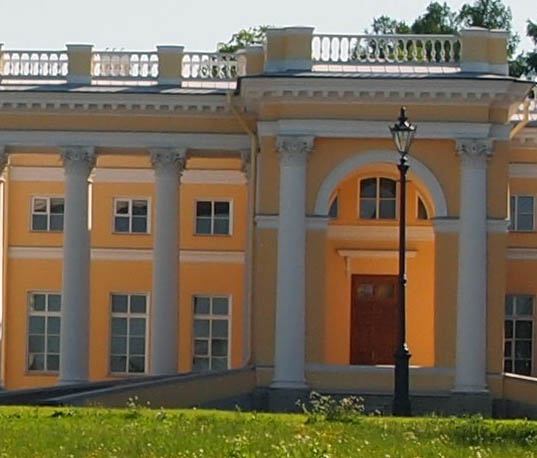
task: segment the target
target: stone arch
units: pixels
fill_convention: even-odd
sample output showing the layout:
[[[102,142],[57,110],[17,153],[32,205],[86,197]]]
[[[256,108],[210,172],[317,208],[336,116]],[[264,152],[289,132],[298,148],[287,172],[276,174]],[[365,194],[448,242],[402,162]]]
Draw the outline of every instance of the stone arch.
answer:
[[[386,150],[377,150],[357,154],[348,158],[336,166],[324,179],[317,193],[314,210],[316,215],[327,215],[329,210],[330,198],[333,192],[339,184],[348,176],[354,172],[360,167],[377,163],[387,163],[396,165],[399,160],[398,152]],[[430,195],[434,208],[434,217],[447,217],[447,202],[441,184],[431,170],[416,158],[409,156],[410,176],[414,175],[421,182],[425,185],[427,191]]]

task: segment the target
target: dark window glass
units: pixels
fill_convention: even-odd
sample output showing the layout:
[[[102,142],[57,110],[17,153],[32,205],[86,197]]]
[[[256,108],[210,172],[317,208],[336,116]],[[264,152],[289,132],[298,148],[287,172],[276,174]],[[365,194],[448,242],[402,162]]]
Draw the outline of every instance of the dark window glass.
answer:
[[[338,215],[338,197],[336,196],[332,201],[332,202],[330,206],[328,215],[330,218],[337,219]]]
[[[196,205],[196,210],[197,216],[203,216],[210,217],[212,216],[211,211],[211,202],[207,201],[198,201]]]
[[[428,219],[428,215],[426,207],[421,198],[418,198],[418,205],[417,214],[417,218],[421,220],[426,220]]]
[[[370,198],[376,198],[377,196],[376,190],[377,184],[377,179],[375,178],[370,178],[368,179],[364,179],[360,181],[360,197],[363,198],[369,197]]]

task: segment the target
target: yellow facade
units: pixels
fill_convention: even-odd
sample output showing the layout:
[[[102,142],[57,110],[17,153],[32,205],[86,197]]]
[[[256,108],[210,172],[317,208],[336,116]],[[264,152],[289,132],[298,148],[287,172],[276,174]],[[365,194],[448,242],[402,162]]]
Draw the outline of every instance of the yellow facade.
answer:
[[[159,47],[159,76],[129,93],[115,90],[116,85],[129,88],[132,82],[98,75],[87,61],[92,49],[75,49],[68,81],[84,85],[78,90],[62,81],[34,90],[30,83],[4,78],[6,101],[0,101],[0,144],[5,165],[2,184],[3,237],[2,348],[0,383],[7,389],[42,387],[62,382],[62,354],[54,349],[57,335],[32,316],[66,318],[65,312],[36,310],[36,295],[64,294],[65,265],[87,262],[87,308],[77,309],[76,300],[61,306],[76,309],[81,333],[88,333],[87,379],[91,381],[196,371],[203,348],[212,348],[211,364],[224,364],[226,369],[255,366],[257,386],[388,392],[393,387],[390,362],[361,362],[354,346],[366,328],[388,318],[355,319],[365,306],[352,282],[398,277],[400,176],[389,128],[404,104],[418,131],[410,151],[407,193],[406,335],[411,354],[411,389],[416,392],[487,392],[496,398],[513,395],[520,380],[524,381],[520,402],[528,402],[537,388],[536,328],[537,267],[537,121],[519,109],[532,85],[505,75],[505,37],[495,32],[471,30],[451,39],[465,43],[459,62],[413,62],[414,69],[398,69],[379,77],[380,69],[393,64],[369,60],[370,70],[315,52],[314,40],[326,43],[308,27],[276,29],[269,33],[261,72],[261,51],[251,47],[236,55],[253,74],[240,74],[239,82],[214,65],[204,76],[176,72],[188,57],[182,47]],[[69,207],[72,179],[85,186],[70,168],[71,162],[82,161],[87,169],[87,211]],[[155,316],[174,319],[171,329],[178,343],[172,351],[161,342]],[[65,234],[80,236],[80,219],[87,215],[89,247],[79,252],[63,239]],[[64,231],[51,229],[52,204],[65,197]],[[158,208],[177,195],[176,223]],[[163,352],[177,359],[163,372],[155,362]],[[132,358],[142,365],[127,373],[116,368]],[[54,370],[40,369],[33,353],[42,353]],[[227,335],[211,334],[219,319],[227,323]],[[392,337],[390,333],[371,337],[373,349]],[[132,300],[144,300],[144,312],[133,312]],[[130,304],[121,312],[113,303],[119,296]],[[219,298],[226,302],[227,312],[216,312]],[[382,195],[381,186],[393,186],[393,196]],[[381,216],[382,199],[389,200],[389,212]],[[211,321],[205,337],[199,320]],[[143,332],[129,330],[143,318]],[[365,183],[376,186],[373,196],[366,194]],[[172,232],[155,236],[169,222]],[[171,270],[157,270],[163,258]],[[45,229],[32,227],[41,216]],[[531,313],[521,313],[526,303],[532,303]],[[172,195],[166,186],[179,179]],[[124,319],[129,331],[117,331]],[[46,339],[46,350],[34,351]],[[134,231],[135,220],[145,229]]]

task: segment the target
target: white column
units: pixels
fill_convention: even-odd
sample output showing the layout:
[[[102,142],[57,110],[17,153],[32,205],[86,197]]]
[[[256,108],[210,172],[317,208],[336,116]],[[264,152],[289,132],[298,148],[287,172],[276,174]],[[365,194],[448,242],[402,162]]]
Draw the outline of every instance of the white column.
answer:
[[[178,269],[179,245],[179,181],[186,157],[186,151],[182,149],[173,149],[163,148],[151,150],[151,159],[155,169],[156,191],[154,242],[153,277],[153,290],[151,316],[151,355],[150,366],[152,375],[171,375],[177,373],[178,353],[178,285],[179,274]]]
[[[491,152],[491,140],[457,140],[457,148],[460,159],[460,221],[458,267],[458,288],[456,354],[456,371],[454,392],[482,392],[487,390],[486,379],[487,271],[487,160]]]
[[[280,154],[280,173],[277,284],[277,292],[275,340],[274,377],[271,386],[277,388],[305,388],[304,370],[305,362],[305,282],[306,188],[306,175],[307,155],[313,148],[313,137],[301,137],[283,136],[277,138],[277,149]]]
[[[65,169],[65,196],[62,289],[62,306],[60,348],[60,362],[59,381],[62,384],[83,383],[89,381],[89,308],[90,258],[90,242],[88,226],[88,176],[95,163],[95,155],[93,147],[66,147],[60,149]]]

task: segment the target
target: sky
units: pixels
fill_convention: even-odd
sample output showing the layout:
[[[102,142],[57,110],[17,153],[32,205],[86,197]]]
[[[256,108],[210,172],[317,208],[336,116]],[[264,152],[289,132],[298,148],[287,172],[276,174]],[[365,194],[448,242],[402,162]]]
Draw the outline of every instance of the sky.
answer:
[[[175,44],[182,45],[189,51],[215,51],[217,42],[226,42],[236,30],[262,24],[277,26],[302,25],[315,27],[315,32],[330,33],[361,33],[370,25],[372,18],[384,14],[410,22],[422,13],[431,0],[330,0],[325,2],[300,0],[232,0],[224,1],[204,0],[0,0],[0,40],[6,49],[63,49],[66,43],[90,43],[99,49],[152,50],[157,45]],[[537,22],[537,0],[503,0],[512,9],[515,30],[525,38],[525,25],[528,17]],[[452,8],[459,9],[462,4],[473,0],[446,0]],[[532,49],[530,39],[522,38],[522,48]]]

